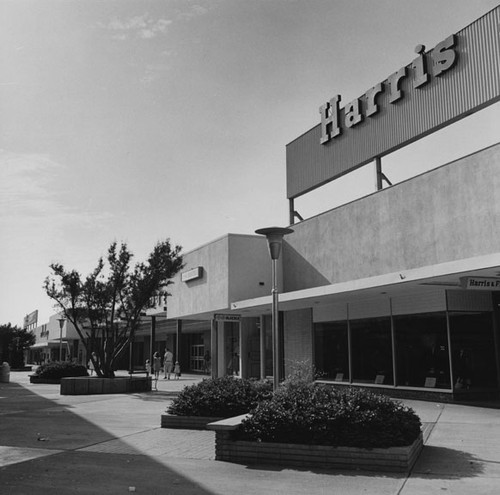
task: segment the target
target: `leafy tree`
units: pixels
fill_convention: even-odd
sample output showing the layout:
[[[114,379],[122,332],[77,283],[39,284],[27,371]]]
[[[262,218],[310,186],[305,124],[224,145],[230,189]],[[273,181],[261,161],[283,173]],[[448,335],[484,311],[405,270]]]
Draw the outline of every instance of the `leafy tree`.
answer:
[[[35,343],[35,335],[30,331],[12,325],[9,323],[5,325],[0,325],[0,363],[5,361],[9,363],[12,368],[18,368],[24,366],[24,351],[26,350]]]
[[[168,295],[166,288],[173,283],[170,279],[182,268],[181,246],[172,247],[168,240],[157,243],[146,262],[140,262],[131,267],[132,254],[124,242],[119,247],[115,241],[108,248],[107,265],[101,256],[96,267],[84,280],[76,270],[66,270],[61,264],[55,263],[50,265],[52,272],[45,280],[44,288],[48,296],[55,302],[57,307],[74,326],[84,345],[98,376],[114,378],[115,364],[130,344],[139,325],[141,314],[144,310],[153,307],[154,296],[160,294]]]

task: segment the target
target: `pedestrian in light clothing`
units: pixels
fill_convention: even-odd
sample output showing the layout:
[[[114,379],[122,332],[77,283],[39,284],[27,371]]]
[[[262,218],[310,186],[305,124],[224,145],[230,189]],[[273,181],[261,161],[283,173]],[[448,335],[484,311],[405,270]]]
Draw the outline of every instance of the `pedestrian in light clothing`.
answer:
[[[170,349],[166,348],[164,356],[164,379],[169,379],[173,369],[173,354],[170,350]]]
[[[181,374],[181,370],[180,365],[178,361],[176,361],[173,371],[175,375],[175,379],[177,380],[179,379]]]
[[[91,356],[93,357],[88,361],[88,368],[92,377],[93,373],[95,370],[94,362],[97,362],[97,356],[95,352],[92,352]]]

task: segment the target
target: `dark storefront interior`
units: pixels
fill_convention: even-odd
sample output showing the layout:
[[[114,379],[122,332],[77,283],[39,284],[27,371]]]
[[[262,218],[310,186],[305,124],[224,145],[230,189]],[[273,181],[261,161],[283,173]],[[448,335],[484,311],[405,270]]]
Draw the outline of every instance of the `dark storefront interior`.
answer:
[[[451,311],[445,312],[405,315],[356,320],[316,323],[314,327],[314,347],[315,367],[319,379],[338,382],[414,388],[471,391],[498,389],[494,318],[492,311]]]

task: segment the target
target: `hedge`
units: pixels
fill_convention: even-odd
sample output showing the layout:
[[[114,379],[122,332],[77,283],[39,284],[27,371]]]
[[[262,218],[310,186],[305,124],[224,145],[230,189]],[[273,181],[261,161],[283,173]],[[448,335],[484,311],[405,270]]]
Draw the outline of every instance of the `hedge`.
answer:
[[[35,375],[41,378],[52,379],[59,379],[65,377],[71,377],[88,376],[88,372],[85,366],[69,362],[52,362],[43,364],[38,367],[35,372]]]
[[[168,414],[184,416],[223,417],[230,417],[246,413],[255,407],[261,401],[270,398],[272,391],[272,382],[234,378],[229,376],[212,379],[205,379],[198,383],[184,388],[167,409]]]
[[[413,410],[390,398],[361,389],[335,389],[329,386],[303,382],[280,387],[270,400],[259,403],[247,419],[243,421],[237,436],[242,439],[267,442],[325,445],[368,448],[402,446],[411,445],[421,432],[420,420]]]

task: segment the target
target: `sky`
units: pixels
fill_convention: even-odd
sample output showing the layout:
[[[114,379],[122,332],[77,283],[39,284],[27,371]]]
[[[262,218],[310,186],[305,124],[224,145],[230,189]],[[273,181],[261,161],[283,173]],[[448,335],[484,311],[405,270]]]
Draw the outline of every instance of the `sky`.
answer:
[[[167,238],[187,252],[228,233],[253,234],[257,228],[288,224],[285,145],[320,122],[318,107],[338,93],[344,102],[359,96],[416,57],[413,48],[420,43],[430,48],[498,5],[498,0],[100,0],[0,0],[0,324],[10,323],[21,326],[26,314],[39,310],[38,324],[46,322],[55,309],[41,287],[53,261],[88,274],[113,241],[126,242],[138,261],[144,260],[157,241]],[[500,141],[500,106],[496,104],[385,158],[384,173],[395,183]],[[294,201],[304,219],[374,191],[374,167],[367,166]]]

